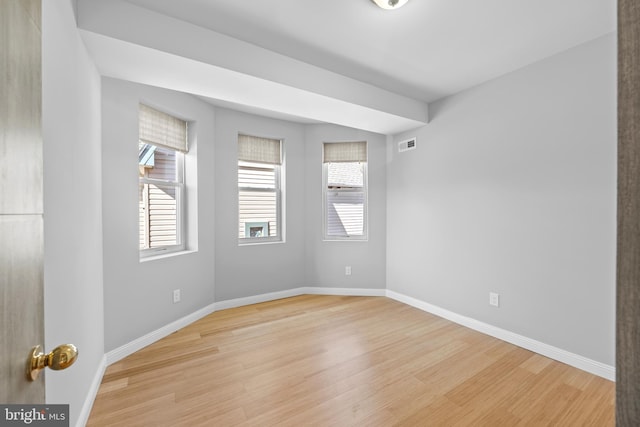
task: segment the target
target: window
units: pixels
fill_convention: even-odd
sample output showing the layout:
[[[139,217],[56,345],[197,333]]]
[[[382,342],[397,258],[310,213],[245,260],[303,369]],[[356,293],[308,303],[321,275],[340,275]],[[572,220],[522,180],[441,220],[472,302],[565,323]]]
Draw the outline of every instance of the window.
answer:
[[[367,146],[366,142],[342,142],[338,143],[323,143],[323,185],[324,239],[329,240],[367,240]]]
[[[241,134],[238,138],[238,210],[239,224],[238,235],[240,243],[251,243],[275,241],[282,241],[281,212],[281,184],[282,144],[280,140],[250,136]]]
[[[184,155],[187,151],[187,123],[184,121],[144,105],[140,104],[139,111],[139,246],[141,257],[167,252],[185,249],[184,234]]]

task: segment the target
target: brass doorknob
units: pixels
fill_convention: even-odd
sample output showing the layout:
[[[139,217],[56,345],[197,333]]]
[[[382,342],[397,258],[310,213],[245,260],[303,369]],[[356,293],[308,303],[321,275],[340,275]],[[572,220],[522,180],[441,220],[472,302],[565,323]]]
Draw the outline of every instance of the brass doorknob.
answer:
[[[48,367],[54,370],[62,370],[67,368],[73,364],[76,360],[78,355],[78,349],[72,344],[66,344],[56,347],[54,350],[47,354],[43,354],[41,345],[38,345],[33,348],[29,356],[27,363],[27,375],[30,380],[35,381],[38,376],[40,371],[46,367]]]

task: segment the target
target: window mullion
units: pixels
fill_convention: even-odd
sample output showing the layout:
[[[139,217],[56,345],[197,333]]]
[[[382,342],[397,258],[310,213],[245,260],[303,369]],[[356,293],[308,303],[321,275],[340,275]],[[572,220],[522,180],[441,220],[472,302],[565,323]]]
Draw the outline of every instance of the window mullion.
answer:
[[[140,177],[139,182],[143,184],[159,185],[166,186],[176,186],[183,185],[182,183],[178,181],[164,180],[152,178],[141,178]]]
[[[275,192],[278,190],[275,188],[255,187],[238,187],[238,190],[241,191],[260,192]]]

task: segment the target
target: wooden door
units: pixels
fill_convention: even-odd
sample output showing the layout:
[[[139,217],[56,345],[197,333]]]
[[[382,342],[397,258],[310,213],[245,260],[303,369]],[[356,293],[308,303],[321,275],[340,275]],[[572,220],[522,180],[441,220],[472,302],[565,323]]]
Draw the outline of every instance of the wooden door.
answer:
[[[0,0],[0,312],[0,403],[14,403],[33,404],[44,403],[45,395],[44,374],[31,383],[26,377],[26,360],[33,346],[44,343],[43,304],[43,171],[41,114],[41,0]]]
[[[616,425],[620,427],[640,426],[640,8],[637,0],[618,0],[618,219],[617,274],[616,373]]]

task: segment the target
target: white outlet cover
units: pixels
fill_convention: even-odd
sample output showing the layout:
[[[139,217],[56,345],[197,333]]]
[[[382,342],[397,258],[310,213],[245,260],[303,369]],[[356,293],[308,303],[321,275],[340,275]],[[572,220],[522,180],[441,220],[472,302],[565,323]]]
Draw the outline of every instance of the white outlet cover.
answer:
[[[496,307],[499,307],[499,294],[491,292],[490,293],[489,300],[489,304]]]

